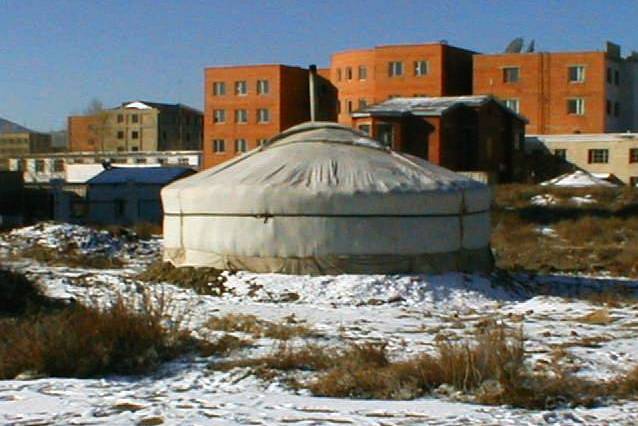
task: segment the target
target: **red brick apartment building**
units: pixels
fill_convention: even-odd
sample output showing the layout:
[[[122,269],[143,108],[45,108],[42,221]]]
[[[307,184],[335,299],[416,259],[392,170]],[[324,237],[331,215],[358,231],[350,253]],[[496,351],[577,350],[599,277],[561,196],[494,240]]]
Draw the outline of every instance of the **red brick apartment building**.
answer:
[[[622,59],[619,46],[607,42],[607,49],[603,51],[577,52],[548,52],[484,54],[474,56],[473,79],[473,94],[491,94],[500,98],[511,108],[529,119],[527,132],[533,134],[555,134],[621,132],[636,129],[634,106],[634,78],[637,60],[635,55]]]
[[[205,168],[221,163],[237,155],[257,147],[269,138],[294,125],[310,120],[309,89],[309,69],[278,64],[221,67],[210,67],[205,70],[205,99],[203,155]],[[336,95],[332,86],[322,75],[327,75],[326,70],[318,70],[318,83],[319,113],[317,119],[334,121]]]
[[[338,91],[339,112],[338,121],[343,124],[351,125],[351,113],[372,104],[378,103],[392,97],[443,96],[470,95],[472,91],[472,57],[475,52],[449,45],[443,42],[422,44],[378,46],[370,49],[349,50],[331,55],[330,79]]]

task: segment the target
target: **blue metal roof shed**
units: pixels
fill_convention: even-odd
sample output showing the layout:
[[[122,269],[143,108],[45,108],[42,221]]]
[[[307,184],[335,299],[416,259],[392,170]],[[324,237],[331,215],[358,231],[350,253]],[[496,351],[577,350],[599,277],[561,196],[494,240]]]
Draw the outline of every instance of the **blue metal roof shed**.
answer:
[[[132,183],[136,184],[151,185],[165,185],[175,180],[196,173],[191,168],[185,167],[115,167],[105,170],[89,180],[87,185],[111,185]]]

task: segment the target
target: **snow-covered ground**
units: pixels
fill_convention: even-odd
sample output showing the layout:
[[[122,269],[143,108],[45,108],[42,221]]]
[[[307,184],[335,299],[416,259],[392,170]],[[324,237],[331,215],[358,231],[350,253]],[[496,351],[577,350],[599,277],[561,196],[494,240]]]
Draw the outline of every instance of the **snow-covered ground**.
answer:
[[[313,329],[322,343],[371,340],[387,342],[392,356],[398,359],[433,349],[436,336],[465,336],[478,324],[488,319],[501,319],[514,326],[522,326],[528,340],[526,349],[534,369],[548,368],[554,361],[553,355],[558,348],[567,352],[561,361],[577,368],[580,375],[608,379],[638,364],[638,305],[609,308],[610,324],[597,325],[582,321],[583,316],[603,308],[582,296],[620,286],[635,292],[638,288],[638,281],[590,277],[520,275],[514,281],[478,275],[450,274],[435,276],[411,275],[351,275],[314,277],[243,273],[227,274],[227,291],[222,297],[204,296],[168,284],[139,282],[132,277],[159,254],[160,241],[123,243],[105,236],[95,237],[88,229],[66,225],[47,225],[19,230],[0,238],[0,255],[14,268],[22,270],[39,281],[51,296],[88,301],[110,300],[116,295],[134,295],[147,286],[167,296],[176,312],[186,315],[186,325],[194,334],[205,338],[211,333],[203,326],[209,318],[230,313],[252,314],[264,320],[279,321],[292,315]],[[186,357],[167,364],[157,373],[143,377],[110,377],[99,379],[48,379],[0,381],[0,423],[5,424],[235,424],[355,424],[380,425],[432,424],[443,425],[474,424],[638,424],[638,402],[620,402],[594,409],[574,408],[542,412],[462,403],[450,398],[423,398],[411,401],[385,401],[318,398],[304,392],[295,392],[278,383],[263,382],[245,369],[218,371],[205,368],[212,359]],[[91,270],[40,265],[15,254],[35,241],[53,246],[65,238],[77,241],[82,250],[104,251],[132,262],[121,270]],[[275,346],[271,339],[261,338],[239,355],[263,354]]]

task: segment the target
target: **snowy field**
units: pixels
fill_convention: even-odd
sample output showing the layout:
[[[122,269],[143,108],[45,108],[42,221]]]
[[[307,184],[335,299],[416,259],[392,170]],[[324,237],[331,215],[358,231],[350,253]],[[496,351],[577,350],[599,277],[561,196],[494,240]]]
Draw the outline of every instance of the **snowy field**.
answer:
[[[520,275],[504,283],[495,276],[448,274],[438,276],[396,275],[354,275],[310,277],[244,273],[228,274],[223,296],[204,296],[164,283],[142,283],[133,277],[159,256],[161,240],[125,243],[108,235],[69,225],[50,225],[20,229],[0,238],[0,258],[5,266],[24,272],[39,282],[51,297],[76,299],[81,302],[106,303],[118,295],[133,296],[146,286],[167,296],[176,314],[185,317],[185,324],[196,337],[212,338],[217,334],[203,326],[210,318],[232,313],[252,314],[261,319],[277,322],[292,315],[315,331],[315,340],[326,344],[351,341],[385,341],[396,360],[433,350],[436,338],[442,336],[463,338],[484,320],[499,319],[522,328],[527,338],[526,351],[533,369],[551,368],[557,348],[565,353],[559,360],[586,377],[609,379],[638,364],[638,304],[608,307],[609,320],[599,325],[582,319],[604,307],[584,295],[603,293],[612,286],[636,293],[638,281],[620,278]],[[638,425],[638,402],[622,401],[595,408],[561,408],[550,411],[535,411],[471,404],[452,392],[410,401],[354,400],[312,397],[307,391],[293,391],[281,383],[262,382],[247,369],[237,368],[224,372],[206,368],[212,359],[185,357],[165,365],[153,375],[141,377],[109,377],[98,379],[40,379],[0,381],[0,423],[17,425],[76,424],[151,424],[252,425],[289,424],[299,425],[340,424],[386,425],[532,424],[591,425],[611,424]],[[19,256],[20,251],[36,243],[50,248],[70,239],[86,253],[100,253],[117,257],[127,263],[123,269],[101,270],[47,266]],[[261,337],[233,358],[270,352],[277,342]]]

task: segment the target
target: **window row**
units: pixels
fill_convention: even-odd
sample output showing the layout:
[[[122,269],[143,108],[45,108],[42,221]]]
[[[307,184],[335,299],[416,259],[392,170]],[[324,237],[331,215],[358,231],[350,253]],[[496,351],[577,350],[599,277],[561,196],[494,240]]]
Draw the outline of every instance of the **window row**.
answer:
[[[566,110],[567,114],[574,115],[585,115],[585,99],[581,98],[571,98],[566,100]],[[519,99],[513,98],[508,99],[504,99],[504,104],[515,112],[520,114],[520,103]],[[618,102],[616,102],[614,107],[616,112],[614,113],[619,115],[619,110],[620,106]],[[610,110],[611,106],[608,100],[608,114],[611,114]]]
[[[130,138],[133,139],[139,139],[140,133],[140,132],[135,130],[130,132]],[[120,130],[121,131],[117,131],[117,139],[124,139],[125,132]]]
[[[249,89],[247,80],[239,80],[234,82],[233,86],[234,94],[238,96],[244,96],[248,94]],[[266,95],[270,93],[270,89],[269,80],[260,79],[256,81],[256,93],[259,95]],[[215,81],[212,86],[212,90],[213,96],[225,96],[227,93],[226,82],[220,81]]]
[[[248,123],[249,117],[248,110],[244,109],[235,109],[234,112],[234,123],[244,124]],[[269,123],[271,118],[269,109],[265,108],[260,108],[256,110],[257,123]],[[213,112],[213,122],[218,124],[222,123],[226,123],[227,118],[226,114],[226,110],[222,109],[214,109]]]
[[[588,149],[588,164],[597,164],[599,163],[604,164],[609,162],[609,149]],[[628,163],[638,163],[638,148],[630,148],[628,151]],[[553,149],[554,156],[555,156],[564,160],[567,160],[567,149]]]
[[[412,76],[424,76],[430,73],[428,60],[418,60],[412,62]],[[405,73],[405,66],[403,61],[390,61],[387,68],[388,76],[391,77],[403,76]],[[346,81],[350,81],[354,79],[354,72],[352,67],[346,67],[342,70],[341,68],[337,68],[336,73],[337,82]],[[361,65],[357,67],[357,80],[367,80],[368,76],[367,66]]]
[[[567,73],[566,78],[569,83],[581,83],[585,82],[586,74],[586,67],[583,65],[573,65],[567,67]],[[518,83],[521,79],[521,72],[520,67],[507,66],[502,68],[502,81],[505,83]]]
[[[213,139],[212,144],[212,151],[215,153],[223,153],[227,152],[227,145],[225,139]],[[247,140],[243,138],[239,138],[234,140],[234,153],[240,153],[247,152],[248,148]],[[256,144],[257,147],[261,147],[267,140],[266,138],[260,138],[262,139],[257,139]]]
[[[343,102],[343,106],[341,101],[337,101],[337,113],[340,114],[343,112],[350,114],[355,111],[355,102],[350,99],[345,99]],[[368,106],[368,102],[365,98],[361,98],[357,100],[356,109],[360,109],[364,108]]]

